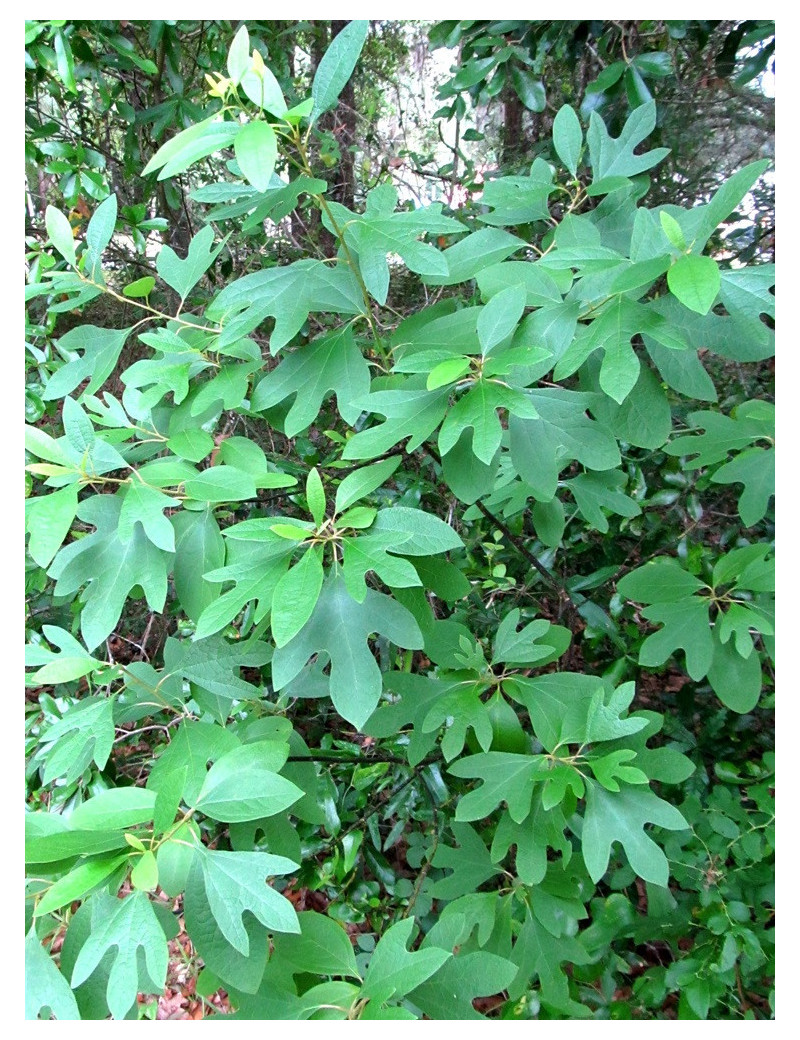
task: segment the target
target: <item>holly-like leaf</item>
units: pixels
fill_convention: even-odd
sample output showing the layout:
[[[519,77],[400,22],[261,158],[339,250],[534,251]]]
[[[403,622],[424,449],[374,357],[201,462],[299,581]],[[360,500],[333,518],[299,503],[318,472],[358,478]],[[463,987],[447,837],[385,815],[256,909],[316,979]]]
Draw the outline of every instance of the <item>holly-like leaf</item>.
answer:
[[[407,610],[388,596],[369,589],[363,603],[357,603],[348,592],[341,575],[334,572],[326,579],[312,616],[298,634],[286,645],[276,649],[272,662],[273,686],[279,691],[296,677],[313,654],[325,652],[331,661],[330,692],[334,706],[342,717],[360,728],[378,704],[381,690],[381,672],[367,644],[368,635],[376,632],[407,649],[422,649],[422,635],[416,622]]]
[[[148,975],[153,982],[163,988],[166,980],[168,953],[165,935],[146,893],[137,891],[118,901],[112,913],[94,928],[79,953],[72,974],[71,984],[74,989],[91,975],[109,949],[116,948],[117,952],[108,980],[107,996],[108,1006],[115,1020],[123,1018],[135,1001],[137,993],[145,987],[139,985],[138,949],[142,949]]]
[[[168,554],[154,545],[140,528],[135,525],[129,541],[123,541],[118,532],[122,501],[121,496],[98,495],[80,503],[77,512],[78,517],[96,528],[94,532],[60,550],[48,572],[56,580],[56,595],[68,595],[87,585],[83,594],[84,606],[81,616],[81,632],[88,649],[93,650],[113,631],[133,587],[141,585],[151,610],[159,612],[163,609],[167,592]]]
[[[656,885],[666,886],[669,878],[669,865],[663,850],[642,830],[648,822],[670,830],[679,830],[689,827],[682,814],[672,805],[659,798],[649,789],[642,787],[624,787],[617,793],[608,791],[595,782],[587,780],[586,809],[581,837],[584,862],[593,881],[597,883],[607,870],[612,844],[617,841],[622,844],[631,867],[642,879]]]

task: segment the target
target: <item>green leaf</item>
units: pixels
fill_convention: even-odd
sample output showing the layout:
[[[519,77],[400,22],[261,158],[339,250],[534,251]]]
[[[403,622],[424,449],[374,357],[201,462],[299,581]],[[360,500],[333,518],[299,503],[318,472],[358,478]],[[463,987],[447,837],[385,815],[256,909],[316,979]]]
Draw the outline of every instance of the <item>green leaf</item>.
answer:
[[[238,86],[243,76],[251,66],[249,34],[246,25],[243,24],[237,32],[228,50],[226,66],[231,81]]]
[[[600,473],[583,473],[565,483],[573,495],[576,505],[589,525],[604,533],[608,532],[609,526],[604,510],[629,518],[640,515],[642,511],[639,505],[621,490],[627,485],[627,477],[618,470],[611,470]]]
[[[485,951],[459,953],[447,961],[425,982],[409,993],[409,1000],[431,1020],[450,1020],[485,1019],[473,1008],[473,1000],[483,996],[492,996],[504,991],[516,974],[517,967],[505,958]]]
[[[288,745],[278,741],[262,741],[233,748],[217,760],[209,771],[194,806],[207,817],[229,823],[258,819],[275,815],[296,802],[304,794],[299,788],[277,772],[283,765],[288,755]]]
[[[321,559],[321,554],[316,548],[310,547],[301,559],[280,580],[275,587],[274,600],[275,607],[272,612],[271,625],[273,637],[278,648],[284,646],[299,633],[311,616],[319,597],[324,575]]]
[[[527,295],[523,285],[512,285],[493,296],[480,311],[477,322],[477,331],[483,357],[487,355],[492,349],[508,337],[515,329],[524,311]]]
[[[427,556],[462,548],[464,544],[452,527],[437,517],[424,511],[403,506],[395,506],[390,509],[380,510],[369,534],[389,533],[394,536],[396,549],[404,555]]]
[[[664,626],[661,630],[648,636],[642,644],[639,656],[639,663],[647,667],[659,667],[679,648],[686,652],[686,669],[691,678],[698,681],[706,675],[711,665],[713,653],[712,631],[709,620],[709,599],[692,598],[671,602],[658,602],[642,611],[643,616],[651,621]]]
[[[752,448],[742,452],[729,462],[719,468],[711,477],[712,483],[722,484],[741,483],[745,486],[736,506],[745,526],[750,527],[759,522],[766,514],[770,499],[775,495],[775,449]]]
[[[234,581],[235,587],[207,606],[199,619],[196,636],[204,641],[231,621],[250,600],[259,600],[253,619],[258,624],[271,609],[275,587],[288,568],[295,543],[308,537],[308,530],[290,525],[271,524],[272,530],[267,529],[263,536],[263,543],[242,544],[236,540],[240,525],[227,529],[226,566],[206,573],[206,579],[213,583]],[[292,541],[288,540],[282,528],[292,532]]]
[[[85,380],[90,380],[78,399],[83,400],[95,393],[106,381],[116,366],[131,329],[104,329],[82,324],[71,329],[58,340],[59,348],[71,355],[81,351],[83,355],[74,357],[56,371],[47,382],[42,395],[44,401],[60,399],[74,390]]]
[[[431,370],[427,377],[426,386],[427,390],[434,390],[452,383],[458,380],[469,371],[471,366],[470,359],[466,357],[457,357],[442,361]]]
[[[525,241],[500,228],[483,228],[469,234],[442,252],[449,272],[445,275],[425,275],[422,280],[431,285],[452,285],[469,280],[486,268],[497,264],[513,253],[525,247]]]
[[[325,518],[326,502],[325,494],[320,476],[318,471],[315,466],[309,472],[306,483],[306,501],[315,523],[319,527]]]
[[[389,390],[372,393],[362,401],[363,409],[387,416],[387,421],[380,425],[357,433],[347,441],[342,454],[345,459],[372,458],[388,451],[402,440],[408,439],[405,450],[413,451],[438,427],[447,410],[449,392],[445,389],[430,391],[424,388],[411,390]]]
[[[147,789],[136,787],[119,787],[100,792],[77,807],[68,818],[71,829],[101,830],[115,828],[123,828],[152,820],[155,803],[155,794]]]
[[[63,718],[48,728],[41,738],[43,746],[41,753],[44,761],[43,781],[47,784],[62,776],[67,784],[76,781],[93,760],[101,771],[107,763],[113,744],[115,733],[113,714],[114,698],[90,697],[72,706]],[[91,665],[88,669],[86,659],[70,658],[58,662],[59,665],[81,661],[82,668],[70,668],[69,672],[61,672],[61,678],[54,673],[55,662],[36,673],[39,677],[38,681],[49,682],[68,681],[62,676],[80,677],[73,673],[80,671],[80,675],[88,674],[89,670],[98,667],[99,662],[89,659]],[[45,668],[51,668],[50,672],[45,674]]]
[[[343,926],[328,917],[313,911],[298,913],[300,935],[277,934],[273,941],[275,958],[282,964],[289,966],[294,974],[312,973],[319,975],[333,975],[360,978],[351,941]]]
[[[74,75],[74,59],[68,38],[65,34],[60,31],[55,34],[53,41],[56,58],[58,73],[64,85],[70,93],[77,94],[77,88]]]
[[[48,236],[53,245],[69,264],[76,266],[76,254],[72,228],[67,217],[59,210],[52,206],[47,206],[45,217],[45,224]]]
[[[86,230],[86,242],[88,249],[87,259],[88,277],[95,282],[102,282],[102,272],[101,259],[104,251],[110,243],[115,229],[117,214],[117,195],[111,194],[96,208],[90,220]]]
[[[192,849],[192,864],[185,881],[184,910],[186,930],[192,937],[193,945],[203,959],[205,967],[238,993],[256,993],[263,978],[269,953],[269,936],[265,927],[253,915],[245,914],[243,920],[248,950],[245,956],[230,944],[215,918],[206,889],[204,872],[195,861],[196,857]]]
[[[142,856],[137,859],[131,873],[131,883],[134,889],[145,891],[154,891],[158,886],[159,874],[155,854],[149,850],[144,852]]]
[[[67,874],[55,882],[45,893],[37,905],[33,915],[38,916],[55,911],[68,904],[83,897],[112,874],[128,859],[128,854],[124,853],[120,855],[100,856],[86,860],[75,867]]]
[[[677,560],[667,559],[658,559],[632,571],[617,583],[619,594],[625,598],[643,603],[673,602],[681,600],[706,587],[702,581],[684,569]]]
[[[171,518],[175,533],[175,554],[173,568],[175,592],[183,610],[189,618],[197,622],[205,609],[219,598],[219,587],[205,580],[203,575],[223,566],[225,559],[225,545],[211,506],[202,510],[182,511]]]
[[[145,298],[150,295],[155,285],[155,279],[151,276],[145,276],[123,287],[123,295],[129,298]]]
[[[96,526],[96,531],[61,549],[48,572],[56,581],[57,595],[69,595],[88,582],[88,586],[83,593],[84,606],[81,616],[81,633],[88,649],[93,650],[111,633],[121,614],[131,589],[137,585],[143,587],[149,607],[158,613],[163,609],[167,592],[167,555],[150,542],[140,527],[135,526],[129,541],[124,543],[119,537],[118,528],[122,502],[120,496],[99,495],[80,503],[77,512],[78,518]]]
[[[51,562],[70,530],[78,508],[78,489],[76,485],[70,485],[60,490],[26,501],[26,527],[30,534],[28,550],[33,560],[41,567],[46,568]]]
[[[678,222],[675,218],[662,209],[659,214],[660,222],[663,230],[672,245],[680,251],[685,253],[687,249],[687,244],[682,230]]]
[[[67,829],[67,825],[63,818],[43,813],[27,813],[25,819],[26,836],[25,841],[25,854],[26,862],[32,864],[49,864],[84,855],[126,848],[127,844],[122,831],[96,831]]]
[[[490,751],[460,759],[449,768],[450,772],[459,777],[480,777],[484,782],[479,788],[463,796],[458,804],[455,818],[459,821],[473,821],[482,819],[490,814],[503,802],[507,803],[510,815],[515,822],[520,823],[530,814],[533,785],[546,779],[549,762],[541,755],[514,754]]]
[[[224,240],[216,248],[212,248],[214,240],[214,229],[210,226],[206,226],[191,239],[186,258],[181,260],[170,246],[164,245],[159,252],[156,261],[156,268],[162,279],[177,292],[183,301],[208,269],[224,247]]]
[[[333,40],[320,61],[314,76],[311,93],[315,105],[310,116],[312,124],[325,112],[334,106],[352,74],[365,42],[369,28],[369,20],[356,20],[348,23]]]
[[[184,171],[196,161],[232,144],[240,128],[239,124],[231,122],[218,122],[216,116],[211,116],[174,136],[162,145],[149,161],[142,172],[143,177],[161,168],[158,179],[162,180]]]
[[[246,956],[250,950],[250,941],[243,922],[243,915],[248,911],[268,929],[278,932],[300,932],[300,926],[292,904],[265,882],[266,877],[291,873],[298,865],[283,857],[260,852],[210,851],[198,845],[192,874],[201,874],[209,907],[224,938],[240,953]]]
[[[689,309],[703,315],[708,313],[719,292],[721,284],[720,272],[717,263],[711,257],[689,254],[679,258],[667,271],[667,280],[671,293]]]
[[[538,414],[529,396],[496,380],[482,378],[476,382],[470,390],[461,397],[446,415],[438,437],[439,450],[444,455],[453,449],[465,430],[472,429],[472,450],[479,461],[487,465],[491,464],[501,444],[503,429],[497,410],[503,408],[513,415],[528,419],[536,419]]]
[[[251,406],[254,411],[266,410],[297,394],[285,418],[284,427],[287,436],[293,437],[308,427],[318,414],[327,394],[335,392],[340,413],[347,422],[354,425],[362,410],[359,399],[367,394],[369,387],[369,367],[350,330],[348,326],[343,329],[298,348],[287,356],[259,382],[253,392]]]
[[[234,151],[236,159],[245,178],[258,192],[265,192],[270,184],[278,153],[277,137],[269,123],[262,121],[251,121],[243,126],[234,142]]]
[[[631,867],[642,879],[656,885],[666,886],[669,878],[669,864],[663,851],[642,829],[649,822],[670,830],[681,830],[689,826],[681,813],[673,806],[659,798],[649,789],[627,786],[617,793],[608,792],[598,784],[588,780],[586,808],[581,839],[584,860],[590,876],[596,884],[606,872],[612,844],[617,841],[622,844]]]
[[[553,651],[551,647],[539,644],[539,640],[545,638],[551,627],[550,622],[543,619],[532,621],[517,632],[520,616],[520,609],[513,609],[505,616],[496,630],[491,664],[502,663],[531,664]]]
[[[247,97],[260,108],[268,111],[279,118],[283,117],[287,112],[287,106],[277,79],[272,72],[264,63],[259,52],[254,50],[251,67],[242,75],[241,86]]]
[[[610,137],[603,121],[595,111],[591,112],[587,140],[594,181],[617,176],[628,177],[644,172],[662,160],[670,151],[666,148],[659,148],[646,152],[634,153],[634,149],[648,137],[656,125],[656,102],[650,101],[635,108],[628,118],[620,136],[615,139]]]
[[[509,996],[512,1000],[517,1000],[529,990],[531,977],[538,977],[541,1000],[548,1007],[570,1018],[588,1018],[590,1014],[585,1004],[579,1003],[571,998],[567,976],[561,968],[561,963],[584,964],[589,961],[589,957],[578,938],[567,935],[555,938],[544,926],[531,911],[527,909],[524,922],[511,955],[512,960],[519,965],[519,972],[508,988]]]
[[[457,848],[440,844],[435,853],[432,862],[435,867],[451,868],[452,873],[434,882],[431,893],[435,898],[452,899],[465,894],[475,892],[481,884],[502,871],[500,867],[494,863],[485,844],[475,830],[467,823],[454,822],[449,826],[458,844]]]
[[[241,340],[270,316],[275,317],[275,327],[270,337],[270,350],[273,355],[288,344],[305,323],[311,311],[351,315],[361,313],[365,304],[356,279],[348,267],[339,265],[332,267],[318,260],[305,259],[286,266],[264,269],[229,283],[215,298],[206,310],[207,320],[219,322],[224,326],[218,340],[218,350]],[[331,335],[337,337],[349,331],[348,327]],[[304,348],[307,352],[314,347],[313,343]]]
[[[81,1018],[75,997],[67,981],[57,968],[52,958],[44,949],[34,927],[32,927],[25,940],[25,1020],[36,1020],[46,1008],[50,1013],[45,1018],[54,1017],[58,1020],[77,1020]]]
[[[554,118],[552,131],[554,148],[558,156],[572,175],[576,177],[583,139],[583,134],[579,119],[574,109],[567,105],[563,105]]]
[[[135,892],[118,901],[112,913],[93,930],[78,954],[72,974],[71,984],[74,989],[89,977],[109,950],[116,947],[117,953],[108,979],[107,996],[108,1006],[115,1020],[123,1018],[135,1002],[137,993],[142,988],[139,984],[138,950],[142,949],[148,974],[153,983],[163,988],[166,981],[168,953],[165,935],[147,895],[143,892]]]
[[[257,493],[254,481],[251,475],[228,465],[218,465],[202,471],[195,476],[185,481],[184,486],[187,497],[210,503],[244,500],[257,498]]]
[[[708,672],[708,681],[721,701],[727,708],[740,714],[749,713],[757,704],[762,690],[762,672],[758,653],[752,651],[746,659],[738,653],[732,640],[725,643],[721,641],[719,632],[715,626],[713,641],[713,655]]]
[[[538,113],[544,111],[546,104],[546,92],[542,80],[529,70],[515,65],[512,69],[511,76],[515,91],[525,107],[531,111]]]
[[[559,388],[530,391],[528,395],[535,406],[539,419],[523,419],[512,415],[509,421],[511,456],[515,470],[532,488],[537,499],[548,502],[555,496],[559,473],[572,459],[576,459],[589,469],[606,470],[618,466],[620,459],[617,442],[605,426],[590,419],[585,413],[592,400],[590,396]]]
[[[334,573],[325,582],[311,618],[296,636],[285,645],[276,649],[272,662],[273,684],[276,690],[282,689],[297,676],[312,655],[325,652],[331,660],[330,693],[334,706],[341,716],[354,725],[361,726],[377,706],[381,690],[381,675],[379,667],[368,646],[367,639],[371,633],[378,632],[398,645],[410,649],[421,649],[423,642],[422,635],[416,622],[407,610],[388,596],[368,590],[363,603],[357,603],[349,594],[342,577]]]
[[[553,172],[549,165],[540,157],[535,160],[528,176],[504,177],[490,180],[484,183],[481,203],[491,208],[491,212],[479,216],[480,221],[491,225],[507,227],[548,219],[548,197],[556,189],[553,180]]]
[[[337,517],[352,505],[364,498],[386,482],[399,466],[401,459],[398,455],[370,466],[362,467],[344,477],[336,492],[334,513]]]
[[[156,759],[151,769],[147,784],[149,790],[158,793],[171,783],[169,776],[186,771],[181,797],[184,801],[191,804],[197,801],[207,775],[207,764],[218,759],[234,748],[239,746],[238,738],[229,730],[209,722],[194,720],[183,720],[176,729],[170,742]]]
[[[163,509],[171,509],[178,505],[179,501],[164,494],[158,490],[134,479],[124,490],[117,531],[118,537],[123,544],[128,543],[133,536],[135,523],[140,523],[146,536],[154,545],[168,553],[174,552],[175,547],[174,528],[170,521],[163,513]]]
[[[434,948],[424,948],[416,952],[410,952],[406,949],[414,927],[414,920],[409,918],[391,926],[381,937],[371,958],[360,994],[362,999],[369,999],[379,1004],[393,998],[398,999],[427,980],[453,955],[449,952]]]
[[[442,203],[435,203],[419,210],[394,212],[398,199],[397,191],[392,185],[385,183],[369,191],[365,213],[354,219],[346,209],[345,242],[358,253],[360,271],[367,289],[379,304],[386,304],[389,283],[389,254],[398,254],[410,270],[422,275],[447,275],[447,262],[442,253],[429,244],[418,241],[419,236],[425,233],[439,235],[462,232],[465,228],[457,220],[441,215]]]

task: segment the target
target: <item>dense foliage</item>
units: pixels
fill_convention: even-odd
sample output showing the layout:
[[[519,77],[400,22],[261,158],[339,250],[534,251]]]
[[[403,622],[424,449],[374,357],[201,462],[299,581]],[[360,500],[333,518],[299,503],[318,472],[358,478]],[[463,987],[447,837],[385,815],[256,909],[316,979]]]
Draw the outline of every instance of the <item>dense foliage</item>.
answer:
[[[772,1018],[774,963],[773,265],[770,261],[769,159],[756,159],[712,183],[702,152],[673,154],[653,96],[662,85],[667,112],[686,79],[689,55],[718,41],[716,71],[746,107],[773,50],[767,23],[535,23],[440,23],[431,41],[461,48],[436,118],[458,124],[448,163],[411,141],[401,161],[451,189],[422,206],[367,149],[380,137],[381,100],[370,71],[407,60],[399,26],[352,23],[97,23],[27,22],[28,128],[26,471],[27,586],[26,1017],[152,1018],[165,990],[190,983],[203,1014],[252,1019]],[[521,132],[498,142],[498,169],[463,148],[492,137],[461,125],[495,97]],[[576,47],[601,55],[604,67],[557,89],[559,61],[572,67]]]

